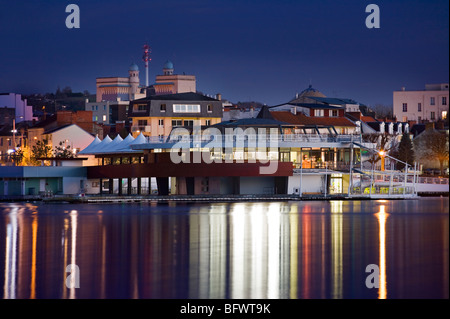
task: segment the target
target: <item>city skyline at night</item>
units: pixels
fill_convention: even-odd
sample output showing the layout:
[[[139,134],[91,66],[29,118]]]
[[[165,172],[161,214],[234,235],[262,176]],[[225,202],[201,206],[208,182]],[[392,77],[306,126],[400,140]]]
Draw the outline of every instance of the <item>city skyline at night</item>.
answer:
[[[197,78],[197,89],[206,94],[221,93],[225,99],[235,102],[252,100],[272,105],[286,102],[311,84],[329,97],[350,97],[361,103],[371,106],[378,104],[392,105],[392,91],[405,87],[409,90],[421,90],[426,83],[448,83],[448,1],[376,2],[380,9],[380,29],[368,29],[364,23],[369,14],[364,11],[369,3],[353,1],[340,2],[324,1],[309,3],[294,1],[187,1],[107,1],[77,1],[80,11],[80,29],[68,29],[65,25],[67,3],[55,1],[22,1],[8,4],[2,15],[0,30],[5,50],[0,50],[0,67],[4,76],[0,80],[1,91],[25,94],[55,92],[58,86],[69,86],[75,91],[95,92],[95,78],[106,76],[126,76],[130,63],[137,63],[141,72],[141,84],[145,83],[142,46],[147,42],[152,49],[149,71],[150,85],[161,71],[166,60],[173,61],[176,74],[194,74]]]

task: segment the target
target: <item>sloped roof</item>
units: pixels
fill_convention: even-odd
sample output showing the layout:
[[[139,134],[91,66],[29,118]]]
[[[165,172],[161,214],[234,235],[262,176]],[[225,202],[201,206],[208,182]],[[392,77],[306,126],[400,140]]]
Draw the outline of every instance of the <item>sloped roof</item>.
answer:
[[[94,149],[95,149],[96,145],[100,144],[101,142],[102,141],[98,138],[98,134],[93,141],[85,148],[78,153],[79,154],[89,154],[90,151]]]
[[[99,150],[100,149],[95,149],[94,152],[97,153],[110,153],[117,145],[123,141],[122,137],[119,135],[117,135],[112,141],[108,143],[103,147]],[[107,137],[109,137],[108,135]]]
[[[114,151],[114,152],[118,151],[119,152],[125,150],[129,150],[129,144],[135,140],[135,138],[129,132],[129,135],[119,143],[109,148],[110,151]]]
[[[311,125],[332,126],[336,126],[341,127],[339,126],[355,127],[356,125],[348,119],[344,117],[309,117],[300,112],[295,115],[288,111],[272,111],[271,113],[274,119],[280,121],[291,124],[296,125]]]
[[[167,95],[161,94],[163,95],[153,95],[145,98],[134,100],[134,102],[143,102],[153,100],[163,100],[184,101],[219,101],[219,100],[206,96],[202,94],[191,92],[184,92],[186,93],[165,94]]]

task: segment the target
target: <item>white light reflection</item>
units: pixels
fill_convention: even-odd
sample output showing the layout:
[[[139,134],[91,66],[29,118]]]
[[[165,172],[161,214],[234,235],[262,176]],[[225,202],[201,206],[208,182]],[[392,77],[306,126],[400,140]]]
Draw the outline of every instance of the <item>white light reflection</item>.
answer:
[[[226,238],[227,234],[226,209],[226,205],[213,205],[210,207],[202,207],[197,212],[191,211],[189,224],[190,230],[190,280],[189,284],[191,297],[203,299],[211,298],[216,299],[221,299],[225,298],[226,288],[226,255],[227,251]]]
[[[280,220],[281,213],[280,212],[280,203],[271,203],[267,212],[267,216],[268,232],[267,231],[268,247],[268,292],[267,298],[271,299],[275,299],[279,298],[280,290],[280,281],[281,271],[280,267],[281,255],[281,250],[282,248],[280,244],[281,237],[280,230],[281,221]]]
[[[289,275],[289,231],[284,231],[289,225],[289,215],[281,213],[284,204],[278,203],[251,204],[247,203],[237,203],[231,206],[230,217],[230,239],[231,253],[230,268],[232,285],[230,298],[237,299],[260,298],[285,298],[289,296]]]
[[[298,287],[298,222],[299,224],[298,205],[291,205],[290,210],[289,218],[290,236],[290,252],[289,256],[290,260],[290,293],[289,298],[293,299],[297,299]]]
[[[386,270],[386,245],[385,241],[386,237],[386,221],[389,214],[385,212],[385,205],[380,205],[380,211],[376,214],[375,214],[378,220],[379,224],[379,263],[380,263],[379,267],[380,271],[379,276],[379,282],[378,299],[387,299],[387,293]]]
[[[70,264],[72,264],[76,265],[76,249],[77,229],[77,216],[78,212],[76,210],[72,210],[69,215],[70,215],[71,229],[71,260]],[[71,299],[75,299],[76,295],[76,289],[74,285],[72,285],[70,289],[69,298]]]
[[[230,268],[232,285],[230,290],[230,297],[234,299],[246,299],[244,278],[246,274],[245,269],[245,252],[246,206],[244,203],[237,203],[232,205],[230,215],[230,235],[231,257]]]
[[[343,207],[343,201],[330,201],[331,218],[331,222],[332,252],[332,298],[337,299],[342,298],[343,290],[342,283],[343,285],[343,258],[342,254],[343,236],[342,217]]]
[[[6,299],[16,299],[16,275],[17,271],[16,267],[17,259],[17,250],[18,240],[17,236],[18,230],[18,207],[12,206],[9,214],[8,215],[9,222],[7,225],[6,247],[5,249],[6,253],[5,260],[5,267],[4,298]]]

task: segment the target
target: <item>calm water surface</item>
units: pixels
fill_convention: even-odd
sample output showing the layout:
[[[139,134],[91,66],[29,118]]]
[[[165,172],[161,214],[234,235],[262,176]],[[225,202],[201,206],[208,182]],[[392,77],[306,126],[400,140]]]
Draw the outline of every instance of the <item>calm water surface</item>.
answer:
[[[449,298],[449,198],[423,198],[418,200],[386,201],[323,201],[190,204],[186,203],[98,204],[73,205],[65,204],[18,203],[0,203],[0,297],[6,298],[284,298]],[[365,267],[375,263],[379,268],[379,288],[368,289],[365,284],[367,275]],[[75,273],[65,271],[68,264],[77,264],[79,271],[79,288],[66,288],[66,277],[76,278]]]

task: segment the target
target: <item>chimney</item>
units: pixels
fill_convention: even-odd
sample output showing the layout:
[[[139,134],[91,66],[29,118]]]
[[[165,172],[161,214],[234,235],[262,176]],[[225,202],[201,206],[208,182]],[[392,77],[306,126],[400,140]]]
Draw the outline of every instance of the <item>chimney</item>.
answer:
[[[217,101],[218,100],[222,100],[222,97],[220,93],[217,93],[216,96]]]
[[[403,91],[407,90],[406,89],[403,85],[402,90]]]
[[[125,121],[116,121],[116,132],[118,135],[125,126]]]
[[[296,106],[292,107],[291,108],[291,113],[295,115],[297,115],[297,110]]]

